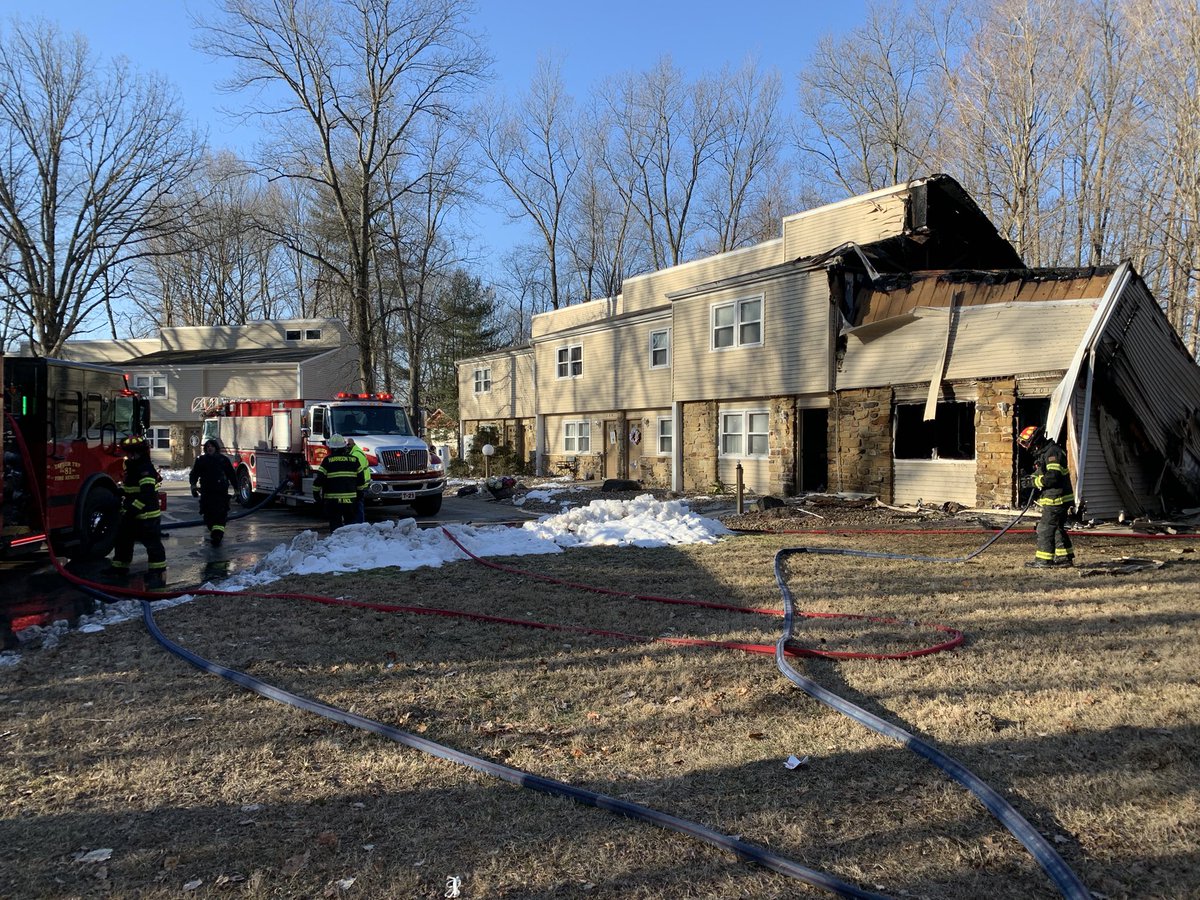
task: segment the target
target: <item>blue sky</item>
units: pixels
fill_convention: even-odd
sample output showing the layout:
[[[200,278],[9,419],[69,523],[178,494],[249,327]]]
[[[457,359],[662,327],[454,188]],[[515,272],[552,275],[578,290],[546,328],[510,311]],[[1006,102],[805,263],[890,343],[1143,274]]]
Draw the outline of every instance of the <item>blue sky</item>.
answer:
[[[739,6],[724,0],[604,0],[598,3],[577,3],[567,0],[480,0],[474,22],[495,62],[495,91],[514,96],[526,88],[539,57],[552,54],[561,61],[567,87],[578,97],[609,74],[646,69],[667,52],[690,76],[740,63],[750,54],[783,72],[788,103],[794,97],[795,77],[819,36],[849,31],[862,20],[867,0],[816,4],[805,0],[762,0],[747,8],[751,14],[738,15]],[[205,15],[216,7],[213,0],[42,0],[35,5],[25,0],[0,0],[0,19],[37,14],[58,23],[65,32],[81,32],[102,57],[124,54],[138,69],[158,71],[179,88],[186,112],[208,132],[211,145],[248,155],[253,145],[254,131],[232,124],[220,108],[238,105],[239,98],[219,94],[214,87],[228,68],[193,49],[189,10]],[[514,243],[511,225],[502,244]]]

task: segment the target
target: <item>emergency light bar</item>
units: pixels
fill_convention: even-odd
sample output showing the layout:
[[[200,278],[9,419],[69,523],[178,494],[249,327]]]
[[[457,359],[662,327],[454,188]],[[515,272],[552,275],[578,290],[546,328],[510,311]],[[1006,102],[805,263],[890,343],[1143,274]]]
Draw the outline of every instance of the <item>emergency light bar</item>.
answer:
[[[338,400],[371,400],[390,401],[394,398],[393,394],[387,392],[373,393],[338,392],[334,398]]]

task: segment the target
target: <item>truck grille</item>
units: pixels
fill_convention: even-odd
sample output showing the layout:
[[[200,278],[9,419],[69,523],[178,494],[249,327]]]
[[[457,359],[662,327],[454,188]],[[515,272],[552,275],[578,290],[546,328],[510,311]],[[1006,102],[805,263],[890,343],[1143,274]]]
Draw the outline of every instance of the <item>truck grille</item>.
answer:
[[[428,470],[428,451],[424,449],[415,449],[411,450],[380,450],[379,457],[386,471],[407,473],[414,472],[422,472]]]

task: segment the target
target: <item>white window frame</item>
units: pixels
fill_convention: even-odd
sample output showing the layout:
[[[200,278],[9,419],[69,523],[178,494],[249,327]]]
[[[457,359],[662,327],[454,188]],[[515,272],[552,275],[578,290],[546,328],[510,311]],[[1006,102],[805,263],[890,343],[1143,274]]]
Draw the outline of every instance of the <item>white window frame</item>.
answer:
[[[492,384],[490,367],[476,368],[473,373],[474,383],[474,394],[490,393]]]
[[[726,302],[714,304],[710,307],[710,351],[721,352],[747,347],[758,347],[763,345],[765,332],[765,302],[763,293],[753,296],[740,298]],[[725,346],[717,346],[717,321],[718,311],[729,309],[734,311],[733,320],[730,324],[718,326],[723,330],[732,329],[732,342]],[[759,337],[754,341],[743,340],[742,334],[745,327],[757,324]],[[754,319],[745,319],[744,312],[746,306],[753,303],[758,303],[758,317]]]
[[[304,334],[304,340],[320,340],[322,334],[321,329],[305,329]]]
[[[170,434],[170,428],[165,426],[152,426],[146,429],[146,438],[151,450],[169,450],[171,447]]]
[[[761,408],[720,410],[719,415],[718,450],[720,458],[737,459],[765,459],[769,457],[770,447],[770,423],[769,410]],[[765,430],[751,430],[752,417],[765,417]],[[761,443],[766,444],[761,451],[751,451],[751,443]],[[728,448],[729,439],[736,439],[737,448]],[[726,427],[736,418],[736,428],[732,430]],[[761,441],[754,440],[761,437]]]
[[[591,421],[586,420],[569,420],[563,422],[563,452],[577,455],[591,453],[590,440]]]
[[[135,374],[133,379],[134,383],[134,389],[146,399],[168,399],[169,393],[167,376],[160,374]]]
[[[581,378],[583,374],[583,344],[572,344],[557,348],[556,353],[556,375],[557,379]]]
[[[670,456],[673,450],[673,418],[670,416],[660,416],[657,420],[656,445],[657,449],[657,455],[662,456]],[[666,435],[663,431],[665,422],[667,429]]]
[[[666,328],[652,330],[649,335],[649,368],[654,369],[669,368],[671,364],[671,328]],[[661,347],[655,347],[655,339],[656,335],[665,335],[665,344]],[[664,358],[662,362],[655,363],[655,352],[661,353]]]
[[[302,338],[302,329],[285,329],[285,341],[300,341]]]

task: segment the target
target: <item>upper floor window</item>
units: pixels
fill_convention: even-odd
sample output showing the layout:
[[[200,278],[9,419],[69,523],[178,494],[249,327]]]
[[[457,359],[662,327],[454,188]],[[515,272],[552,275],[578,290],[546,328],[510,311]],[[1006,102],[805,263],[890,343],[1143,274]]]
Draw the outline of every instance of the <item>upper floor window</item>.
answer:
[[[649,348],[651,368],[662,368],[670,366],[670,329],[665,329],[650,331],[650,341]]]
[[[728,457],[766,457],[769,452],[769,413],[765,410],[748,410],[722,413],[720,421],[721,426],[720,441],[720,455]]]
[[[711,309],[712,339],[712,349],[717,350],[746,346],[755,346],[763,344],[763,298],[759,297],[715,305]]]
[[[657,451],[659,455],[671,455],[673,446],[673,421],[671,417],[658,417],[657,444]]]
[[[482,393],[489,392],[492,386],[490,368],[482,368],[474,370],[474,393]]]
[[[135,389],[145,398],[164,399],[168,397],[167,377],[163,375],[135,375],[133,380]]]
[[[565,347],[559,348],[556,355],[557,363],[556,370],[558,379],[583,376],[582,348],[581,344]]]
[[[285,332],[285,340],[290,341],[298,341],[301,339],[302,333],[300,329],[287,329]]]
[[[320,340],[322,333],[320,329],[307,329],[304,333],[304,338],[307,340]]]

